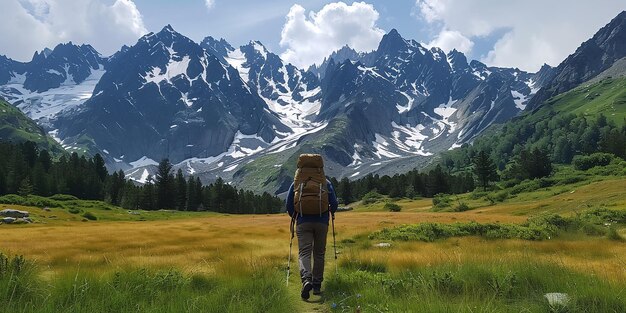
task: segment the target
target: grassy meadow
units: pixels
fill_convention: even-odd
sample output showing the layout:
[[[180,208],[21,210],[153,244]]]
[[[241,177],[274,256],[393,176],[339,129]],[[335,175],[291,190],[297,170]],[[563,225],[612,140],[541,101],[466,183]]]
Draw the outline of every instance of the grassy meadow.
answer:
[[[337,213],[336,225],[339,256],[336,274],[331,235],[328,239],[325,293],[305,303],[299,299],[299,280],[297,272],[297,249],[294,243],[290,284],[286,287],[285,278],[289,239],[287,215],[231,215],[202,212],[139,211],[132,212],[100,203],[61,199],[47,210],[32,204],[43,199],[29,199],[31,205],[0,204],[0,208],[15,208],[29,211],[36,224],[0,226],[0,311],[7,312],[354,312],[358,309],[365,312],[626,312],[626,178],[602,173],[580,174],[561,169],[554,183],[532,181],[494,191],[477,191],[463,195],[446,197],[433,206],[433,199],[391,199],[384,197],[371,201],[351,204],[352,211]],[[567,305],[548,304],[545,293],[567,293]],[[401,206],[401,212],[384,211],[388,201]],[[93,221],[83,217],[88,211],[97,218]],[[579,177],[565,181],[558,176]]]

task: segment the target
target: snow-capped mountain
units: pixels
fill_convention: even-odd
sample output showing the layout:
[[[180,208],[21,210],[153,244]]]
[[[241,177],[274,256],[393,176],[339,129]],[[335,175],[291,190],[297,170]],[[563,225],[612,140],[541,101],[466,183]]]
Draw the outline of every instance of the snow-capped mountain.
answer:
[[[259,41],[253,41],[236,49],[231,47],[224,57],[224,61],[238,70],[242,78],[266,103],[271,111],[278,115],[282,122],[290,127],[293,133],[303,132],[316,126],[312,122],[319,111],[320,103],[320,95],[319,80],[312,73],[301,70],[290,64],[284,64],[279,56],[269,51]],[[207,42],[211,38],[207,38],[202,42]]]
[[[241,161],[233,175],[234,183],[268,186],[282,192],[287,186],[293,171],[280,164],[291,163],[294,155],[307,152],[324,154],[329,174],[338,177],[359,177],[372,172],[394,173],[413,168],[421,162],[427,162],[433,154],[468,142],[492,124],[504,122],[523,111],[528,100],[540,86],[536,81],[536,75],[515,69],[489,67],[477,61],[468,62],[465,56],[456,50],[446,54],[438,48],[427,49],[415,41],[402,38],[396,30],[384,36],[377,50],[367,54],[353,53],[347,47],[327,58],[323,65],[324,73],[320,76],[321,106],[313,122],[325,126],[298,139],[297,143],[278,154],[259,152],[254,159]],[[254,178],[257,173],[273,177],[273,181],[260,181]],[[248,62],[249,58],[241,57],[242,63]],[[258,168],[266,166],[265,172]],[[318,71],[322,66],[314,66]],[[272,168],[267,168],[270,161]]]
[[[91,97],[93,90],[103,74],[108,60],[102,57],[91,45],[75,45],[70,42],[66,44],[59,44],[52,50],[46,48],[40,52],[36,52],[30,62],[20,63],[0,56],[0,95],[22,110],[26,115],[47,127],[63,111],[70,110],[78,107]]]
[[[278,135],[290,131],[268,109],[265,103],[241,78],[235,68],[224,64],[190,39],[176,32],[169,25],[157,33],[151,33],[143,37],[134,45],[114,55],[107,66],[107,70],[98,83],[91,98],[77,112],[59,118],[54,125],[59,128],[58,135],[66,145],[85,148],[89,151],[102,151],[114,165],[124,168],[142,165],[141,159],[157,160],[168,157],[175,163],[193,157],[202,158],[213,157],[227,152],[232,148],[231,156],[246,155],[255,150],[263,148],[278,139]],[[247,141],[242,147],[231,147],[237,141]]]
[[[309,67],[308,71],[316,75],[321,79],[323,79],[327,68],[330,62],[337,63],[342,63],[347,60],[358,61],[364,64],[364,65],[371,66],[375,59],[375,53],[371,52],[358,52],[353,49],[347,45],[345,45],[340,49],[331,53],[331,55],[324,59],[324,61],[320,65],[314,64]]]
[[[515,69],[489,67],[477,61],[468,62],[462,53],[454,51],[447,54],[437,48],[427,48],[415,41],[404,39],[395,29],[385,35],[374,52],[358,53],[346,46],[329,56],[323,63],[306,70],[287,64],[257,41],[235,48],[223,39],[206,38],[199,44],[176,32],[168,25],[159,32],[146,35],[131,47],[124,46],[111,57],[103,58],[91,46],[59,45],[54,49],[37,52],[30,63],[19,63],[0,56],[0,89],[7,99],[38,121],[68,150],[89,153],[102,153],[112,169],[123,168],[130,177],[142,182],[153,173],[158,160],[167,157],[188,174],[198,175],[208,182],[220,176],[234,183],[265,191],[280,192],[287,187],[293,173],[294,157],[301,153],[316,152],[325,155],[329,176],[356,178],[374,172],[391,173],[410,169],[429,160],[433,154],[470,141],[490,125],[506,121],[524,110],[527,101],[550,75],[549,66],[534,75]]]

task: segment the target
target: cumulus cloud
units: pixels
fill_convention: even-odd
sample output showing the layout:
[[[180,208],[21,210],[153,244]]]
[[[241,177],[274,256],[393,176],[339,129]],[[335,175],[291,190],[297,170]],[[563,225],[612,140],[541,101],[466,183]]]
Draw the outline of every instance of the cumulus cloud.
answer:
[[[464,53],[468,53],[471,51],[474,44],[471,40],[464,36],[458,31],[453,31],[445,29],[442,29],[440,33],[430,42],[425,45],[428,47],[438,47],[447,52],[448,52],[454,49]]]
[[[513,66],[532,71],[538,70],[543,63],[557,65],[576,49],[581,43],[589,38],[600,28],[606,24],[621,11],[626,9],[626,2],[615,0],[584,1],[554,0],[549,1],[541,0],[507,1],[477,0],[473,1],[459,0],[416,0],[416,6],[419,16],[429,23],[443,28],[433,43],[443,42],[456,44],[458,48],[468,43],[459,37],[473,39],[487,36],[499,30],[507,30],[503,36],[499,38],[492,48],[482,59],[486,64],[497,66]],[[458,32],[456,41],[448,32]]]
[[[281,56],[284,60],[300,67],[305,67],[317,63],[321,63],[329,54],[347,44],[357,51],[370,51],[376,49],[385,32],[376,25],[379,14],[372,5],[364,2],[355,2],[351,5],[341,2],[327,4],[319,12],[310,12],[307,16],[305,9],[297,4],[292,6],[286,17],[286,21],[282,28],[280,45],[286,49]]]
[[[89,43],[105,55],[113,53],[123,44],[133,43],[136,39],[147,32],[140,13],[135,4],[132,0],[117,0],[106,3],[101,0],[1,0],[0,5],[0,10],[4,12],[12,12],[0,19],[0,41],[1,53],[13,58],[24,61],[29,60],[34,52],[45,47],[52,48],[62,42],[72,41],[76,43]]]
[[[214,7],[215,3],[215,0],[205,0],[205,5],[208,10],[210,10]]]

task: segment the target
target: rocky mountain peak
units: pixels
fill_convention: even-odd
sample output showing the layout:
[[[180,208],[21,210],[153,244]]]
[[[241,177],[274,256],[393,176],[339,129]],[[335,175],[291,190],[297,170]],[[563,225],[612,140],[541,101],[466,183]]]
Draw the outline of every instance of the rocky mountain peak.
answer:
[[[392,29],[391,31],[383,36],[377,50],[379,54],[392,53],[402,50],[405,50],[408,44],[406,40],[400,35],[396,29]]]

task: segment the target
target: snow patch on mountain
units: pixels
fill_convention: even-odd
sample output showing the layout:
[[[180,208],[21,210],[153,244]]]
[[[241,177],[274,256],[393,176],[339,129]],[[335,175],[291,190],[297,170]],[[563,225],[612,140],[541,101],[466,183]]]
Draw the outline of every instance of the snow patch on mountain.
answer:
[[[400,114],[410,111],[412,109],[413,105],[415,99],[407,94],[408,93],[401,91],[397,91],[400,93],[404,96],[405,96],[407,100],[407,104],[406,106],[402,106],[398,104],[396,106],[397,109]]]
[[[67,72],[68,68],[66,64],[66,80],[57,88],[53,88],[43,92],[30,91],[23,86],[25,79],[25,75],[15,75],[7,85],[0,86],[0,95],[16,106],[30,118],[41,123],[45,123],[56,118],[62,112],[74,109],[79,107],[92,96],[95,87],[105,72],[104,67],[101,65],[99,69],[90,71],[92,72],[81,84],[76,84]]]
[[[452,133],[455,131],[456,127],[456,123],[450,121],[450,117],[458,110],[452,106],[458,101],[456,100],[452,100],[451,96],[449,100],[447,103],[439,105],[438,107],[434,109],[435,113],[442,117],[441,122],[442,122],[448,126],[448,133]]]
[[[371,142],[374,149],[374,153],[377,157],[378,159],[387,158],[397,158],[401,156],[392,152],[388,150],[390,145],[386,138],[379,134],[375,134],[375,141]]]
[[[240,49],[236,49],[233,51],[229,51],[227,56],[225,60],[238,71],[240,76],[244,82],[249,82],[249,67],[245,67],[244,65],[247,61],[246,57]]]
[[[526,105],[527,97],[525,96],[521,93],[515,90],[511,90],[511,93],[513,97],[516,107],[521,110],[525,110],[526,109]]]
[[[166,80],[169,84],[174,77],[181,75],[185,75],[189,79],[187,76],[187,69],[189,65],[190,60],[190,56],[184,56],[181,61],[176,61],[171,59],[164,70],[158,67],[154,67],[143,77],[147,84],[148,83],[152,82],[158,85],[162,81]]]
[[[158,162],[155,161],[145,156],[133,162],[128,163],[135,168],[148,166],[151,165],[158,165]]]

